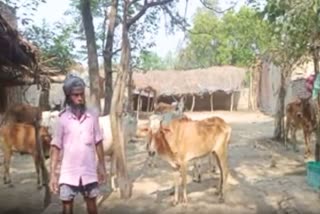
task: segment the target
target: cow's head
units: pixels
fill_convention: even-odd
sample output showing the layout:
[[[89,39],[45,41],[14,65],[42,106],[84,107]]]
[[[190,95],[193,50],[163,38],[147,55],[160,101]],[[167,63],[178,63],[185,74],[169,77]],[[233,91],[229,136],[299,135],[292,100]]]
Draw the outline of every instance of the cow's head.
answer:
[[[148,130],[147,143],[147,149],[149,156],[153,156],[158,153],[168,152],[167,151],[168,147],[167,142],[168,138],[170,138],[170,135],[172,132],[168,126],[163,125],[163,120],[161,120],[154,123],[152,127],[151,124]]]
[[[49,157],[50,149],[50,145],[52,138],[52,136],[49,131],[49,128],[45,126],[41,126],[40,129],[40,136],[43,148],[44,156],[47,160]]]

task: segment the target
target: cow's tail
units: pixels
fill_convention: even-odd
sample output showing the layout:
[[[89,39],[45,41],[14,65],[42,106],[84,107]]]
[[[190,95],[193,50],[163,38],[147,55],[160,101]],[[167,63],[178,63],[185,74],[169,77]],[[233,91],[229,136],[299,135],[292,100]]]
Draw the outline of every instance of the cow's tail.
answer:
[[[226,140],[226,144],[229,145],[231,140],[231,136],[232,130],[231,125],[230,127],[228,124],[227,128],[226,132],[227,130]]]

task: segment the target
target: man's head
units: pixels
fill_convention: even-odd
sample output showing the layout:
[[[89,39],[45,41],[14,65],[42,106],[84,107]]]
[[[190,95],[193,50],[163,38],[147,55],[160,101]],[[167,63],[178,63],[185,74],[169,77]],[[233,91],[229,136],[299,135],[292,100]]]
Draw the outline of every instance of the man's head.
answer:
[[[85,109],[85,82],[79,77],[71,74],[71,75],[68,76],[64,82],[63,89],[64,92],[66,97],[66,104],[70,106],[72,110],[79,110],[83,113]]]

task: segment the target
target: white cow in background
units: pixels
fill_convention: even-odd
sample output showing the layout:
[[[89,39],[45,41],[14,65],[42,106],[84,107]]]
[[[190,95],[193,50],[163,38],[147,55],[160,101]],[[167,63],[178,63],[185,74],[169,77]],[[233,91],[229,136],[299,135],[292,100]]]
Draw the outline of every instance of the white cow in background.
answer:
[[[111,186],[112,190],[116,190],[115,179],[116,179],[114,171],[116,166],[115,163],[114,148],[114,144],[111,129],[110,117],[111,116],[108,115],[104,116],[100,116],[99,119],[99,124],[101,131],[103,134],[103,143],[104,151],[105,155],[110,157],[110,168],[111,182]],[[124,138],[124,142],[127,143],[135,137],[137,129],[137,121],[135,116],[129,114],[125,114],[122,121]]]

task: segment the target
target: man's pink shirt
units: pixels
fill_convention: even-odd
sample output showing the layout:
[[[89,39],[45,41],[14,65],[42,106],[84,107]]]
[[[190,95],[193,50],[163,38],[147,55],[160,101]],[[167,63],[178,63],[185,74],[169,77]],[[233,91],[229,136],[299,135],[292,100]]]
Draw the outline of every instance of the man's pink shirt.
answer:
[[[66,110],[60,114],[53,139],[51,144],[59,148],[61,152],[62,158],[60,174],[59,180],[59,184],[66,184],[78,186],[81,179],[83,185],[98,181],[97,174],[97,166],[95,145],[103,139],[99,126],[98,117],[88,112],[84,113],[80,119],[77,119],[75,115],[68,110]]]

